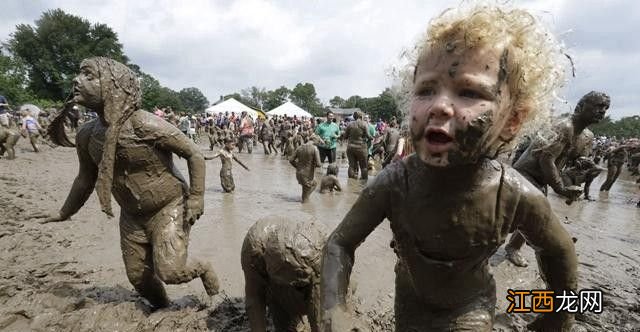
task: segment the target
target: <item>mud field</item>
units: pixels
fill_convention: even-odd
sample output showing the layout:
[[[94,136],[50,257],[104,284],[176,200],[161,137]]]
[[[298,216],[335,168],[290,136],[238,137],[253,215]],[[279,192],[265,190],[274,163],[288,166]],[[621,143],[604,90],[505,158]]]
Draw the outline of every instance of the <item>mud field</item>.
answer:
[[[295,180],[294,169],[280,156],[264,156],[261,147],[256,147],[252,156],[245,153],[237,155],[252,171],[248,172],[234,165],[236,193],[223,194],[219,180],[220,160],[207,161],[205,213],[192,229],[190,255],[212,262],[221,280],[222,294],[208,299],[199,280],[187,284],[166,287],[173,303],[169,308],[152,312],[127,281],[120,251],[117,219],[109,219],[101,211],[94,193],[82,210],[68,222],[39,225],[42,217],[58,210],[66,197],[78,168],[75,149],[43,146],[40,154],[33,153],[25,139],[18,143],[16,161],[0,160],[0,267],[0,331],[249,331],[243,300],[243,276],[240,264],[240,250],[245,232],[258,218],[276,214],[304,220],[316,219],[332,229],[346,213],[361,191],[363,184],[346,178],[346,160],[339,160],[343,193],[321,195],[315,192],[308,204],[300,205],[300,188]],[[591,187],[596,202],[579,201],[568,207],[556,195],[550,194],[551,203],[560,220],[575,238],[579,259],[579,289],[602,289],[604,299],[603,314],[577,315],[579,331],[640,331],[640,210],[634,206],[640,196],[638,187],[624,171],[608,196],[598,196],[598,189],[607,174],[602,174]],[[358,250],[352,282],[357,282],[358,314],[376,331],[391,331],[393,311],[394,255],[389,246],[391,235],[387,222],[382,224]],[[498,298],[496,331],[522,331],[532,315],[507,315],[506,289],[536,289],[543,285],[538,273],[532,249],[527,247],[523,250],[531,266],[518,269],[505,260],[503,248],[490,261],[498,286]],[[183,174],[187,174],[184,159],[176,162]]]

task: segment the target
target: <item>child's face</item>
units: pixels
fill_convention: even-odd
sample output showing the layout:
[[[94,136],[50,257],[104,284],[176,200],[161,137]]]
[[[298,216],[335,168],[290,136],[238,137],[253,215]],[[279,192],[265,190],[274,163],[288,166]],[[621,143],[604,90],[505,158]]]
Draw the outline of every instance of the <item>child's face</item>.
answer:
[[[506,83],[507,61],[501,49],[489,48],[465,50],[459,54],[442,49],[436,50],[427,50],[420,58],[414,79],[413,94],[410,111],[410,127],[417,154],[427,164],[441,167],[475,162],[478,157],[486,154],[491,146],[495,144],[506,121],[501,117],[506,117],[510,102],[510,92]]]
[[[225,146],[227,150],[233,150],[235,146],[235,143],[231,142],[227,143],[226,142]]]

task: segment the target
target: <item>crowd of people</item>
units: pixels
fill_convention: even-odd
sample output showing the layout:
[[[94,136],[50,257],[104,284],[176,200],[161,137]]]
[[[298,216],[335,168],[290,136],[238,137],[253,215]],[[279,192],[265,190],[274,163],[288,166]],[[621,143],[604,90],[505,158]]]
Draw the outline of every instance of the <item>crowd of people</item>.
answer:
[[[572,240],[551,209],[546,195],[549,187],[572,203],[582,195],[591,200],[588,186],[601,170],[599,163],[607,162],[607,179],[599,190],[609,192],[626,162],[632,174],[638,175],[640,141],[596,138],[586,127],[602,120],[612,101],[606,93],[592,91],[581,97],[571,118],[555,120],[551,128],[553,136],[533,135],[522,143],[512,156],[509,152],[524,124],[549,109],[549,87],[560,87],[550,39],[531,26],[539,23],[523,10],[504,11],[491,7],[477,7],[473,12],[446,13],[434,20],[418,54],[411,85],[412,98],[405,123],[394,118],[372,122],[367,115],[356,111],[350,120],[338,121],[330,110],[322,119],[281,116],[252,118],[247,112],[202,115],[176,114],[170,109],[141,110],[139,80],[127,66],[110,59],[97,57],[84,60],[74,81],[74,102],[96,112],[97,118],[86,122],[75,131],[80,170],[62,208],[43,222],[62,222],[78,212],[95,188],[103,211],[112,217],[111,194],[121,206],[120,233],[125,269],[132,286],[156,309],[170,303],[163,284],[180,284],[200,277],[208,295],[217,295],[220,286],[212,265],[187,255],[190,227],[203,213],[205,160],[221,158],[220,183],[227,194],[235,191],[231,169],[234,161],[249,171],[236,153],[250,152],[260,142],[266,155],[279,154],[295,168],[296,179],[302,188],[301,202],[307,202],[319,183],[321,192],[342,190],[337,175],[338,145],[347,145],[342,158],[348,160],[348,178],[370,181],[339,225],[327,237],[318,225],[277,218],[256,221],[245,237],[240,257],[245,276],[246,305],[252,331],[265,331],[267,307],[277,331],[293,331],[305,315],[313,331],[349,331],[360,329],[348,306],[350,279],[356,249],[384,219],[389,219],[393,235],[392,247],[397,256],[395,310],[396,331],[450,330],[492,331],[497,287],[488,267],[488,259],[512,232],[506,250],[509,260],[519,267],[529,263],[518,253],[525,241],[536,250],[540,272],[550,291],[577,290],[577,259]],[[18,125],[3,119],[0,135],[2,146],[14,158],[13,147],[20,133],[30,138],[35,152],[45,123],[22,111]],[[569,331],[574,321],[572,313],[550,313],[539,316],[529,327],[539,331]],[[178,173],[171,158],[173,153],[187,160],[189,183]],[[204,155],[192,137],[207,135],[212,156]],[[327,174],[316,182],[316,169],[327,161]],[[382,170],[369,180],[373,160]],[[511,156],[512,162],[502,162],[505,156]],[[55,112],[55,117],[66,116],[64,112]],[[3,99],[2,116],[8,103]]]

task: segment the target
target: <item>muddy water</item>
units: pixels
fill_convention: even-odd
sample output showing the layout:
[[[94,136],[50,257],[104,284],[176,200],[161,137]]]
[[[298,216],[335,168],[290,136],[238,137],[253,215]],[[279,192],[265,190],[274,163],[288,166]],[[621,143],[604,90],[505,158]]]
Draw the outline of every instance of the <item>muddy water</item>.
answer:
[[[239,254],[243,238],[248,228],[259,218],[276,214],[304,220],[316,219],[330,230],[342,219],[363,187],[363,182],[346,179],[346,161],[339,160],[343,193],[313,194],[309,203],[300,205],[301,188],[295,179],[293,167],[279,156],[264,156],[257,148],[252,156],[244,153],[237,156],[251,169],[250,173],[234,164],[236,193],[223,194],[219,180],[220,160],[207,161],[205,213],[192,230],[190,254],[212,262],[218,273],[224,294],[208,299],[199,281],[166,288],[174,303],[171,308],[151,313],[127,281],[120,253],[117,219],[109,219],[101,212],[94,194],[83,209],[68,222],[42,225],[37,223],[38,216],[58,209],[64,200],[77,171],[77,158],[73,149],[45,147],[41,154],[31,153],[22,139],[17,150],[18,159],[12,162],[0,159],[0,266],[7,267],[0,272],[0,330],[15,331],[44,330],[73,331],[171,331],[175,330],[248,331],[242,301],[244,283]],[[552,207],[572,235],[577,238],[576,248],[579,256],[580,288],[596,288],[604,291],[604,312],[600,315],[590,314],[577,316],[581,329],[591,331],[632,331],[640,328],[640,210],[634,206],[640,196],[638,186],[624,173],[607,196],[598,197],[598,189],[605,177],[604,173],[592,185],[592,195],[597,202],[578,201],[569,207],[555,195],[549,194]],[[356,294],[363,317],[371,322],[375,318],[374,330],[388,331],[393,305],[394,254],[388,246],[392,236],[386,221],[358,248],[352,281],[357,284]],[[497,330],[521,330],[531,316],[506,315],[506,289],[540,288],[543,284],[538,274],[532,249],[526,247],[524,253],[531,263],[529,268],[516,268],[505,260],[502,248],[490,261],[498,285]],[[178,168],[186,175],[186,162],[177,160]],[[325,171],[317,169],[318,178]]]

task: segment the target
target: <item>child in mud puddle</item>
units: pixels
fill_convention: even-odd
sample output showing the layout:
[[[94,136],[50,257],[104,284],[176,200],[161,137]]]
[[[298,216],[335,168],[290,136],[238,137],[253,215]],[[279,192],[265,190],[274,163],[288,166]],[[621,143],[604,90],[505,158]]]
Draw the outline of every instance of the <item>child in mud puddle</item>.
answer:
[[[337,177],[339,169],[336,164],[330,164],[327,168],[327,172],[325,176],[321,179],[320,186],[320,193],[323,194],[329,192],[337,191],[341,191],[340,183]]]
[[[225,193],[232,193],[235,188],[232,172],[232,161],[236,160],[235,161],[248,171],[249,171],[249,168],[243,164],[240,160],[236,158],[232,151],[234,150],[235,144],[234,140],[230,138],[224,138],[224,148],[220,150],[217,154],[209,157],[205,157],[205,160],[211,160],[220,157],[222,162],[222,167],[220,171],[220,175],[221,185]]]
[[[342,221],[330,236],[324,248],[321,281],[323,320],[326,331],[342,332],[352,330],[352,319],[345,309],[345,300],[356,249],[385,218],[389,219],[397,256],[395,290],[395,331],[492,331],[496,298],[496,283],[489,269],[488,260],[505,240],[508,233],[519,230],[536,252],[540,271],[548,288],[557,294],[577,288],[577,261],[573,242],[553,213],[544,194],[508,165],[495,161],[497,155],[510,149],[522,127],[534,120],[545,120],[550,108],[549,98],[562,83],[561,48],[551,33],[527,11],[478,5],[474,8],[449,10],[431,21],[425,39],[418,44],[408,79],[403,81],[409,107],[408,116],[409,130],[415,153],[400,161],[389,165],[366,187]],[[569,331],[575,321],[572,313],[544,313],[529,325],[530,329],[540,331]]]
[[[243,243],[241,254],[241,263],[245,278],[246,309],[252,332],[267,332],[267,306],[276,331],[300,331],[304,326],[302,318],[306,315],[312,332],[319,331],[320,297],[319,286],[320,264],[321,250],[327,237],[318,224],[310,222],[304,222],[278,217],[269,217],[258,221],[249,229]]]

